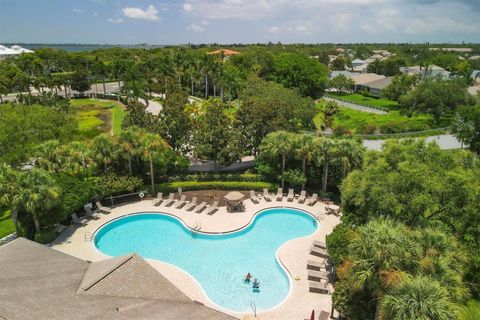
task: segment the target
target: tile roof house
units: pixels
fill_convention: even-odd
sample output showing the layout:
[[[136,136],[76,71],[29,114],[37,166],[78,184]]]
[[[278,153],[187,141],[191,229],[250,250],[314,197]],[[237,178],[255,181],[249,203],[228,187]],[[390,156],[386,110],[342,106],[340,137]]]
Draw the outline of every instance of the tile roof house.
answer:
[[[442,77],[440,78],[446,79],[450,78],[450,72],[445,70],[445,69],[435,65],[430,65],[426,70],[425,67],[419,66],[401,67],[399,68],[400,72],[411,75],[417,75],[421,77],[421,78]]]
[[[173,319],[199,319],[226,320],[235,318],[204,306],[192,300],[142,258],[135,254],[114,258],[92,263],[84,261],[23,238],[19,238],[0,247],[0,319],[14,320],[45,319],[53,320],[68,319]]]
[[[368,82],[362,85],[363,88],[367,89],[370,93],[374,95],[379,96],[384,88],[388,86],[392,81],[394,77],[386,77],[382,78],[379,78],[379,79]]]

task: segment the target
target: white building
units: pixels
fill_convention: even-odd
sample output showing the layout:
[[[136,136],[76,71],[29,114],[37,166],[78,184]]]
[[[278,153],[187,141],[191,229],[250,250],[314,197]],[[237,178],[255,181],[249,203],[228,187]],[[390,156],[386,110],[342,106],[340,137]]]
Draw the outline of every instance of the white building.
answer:
[[[418,66],[404,67],[400,67],[400,72],[411,75],[416,75],[420,77],[421,78],[425,78],[440,77],[444,79],[446,79],[450,78],[450,72],[445,70],[445,69],[438,66],[432,65],[426,68],[424,67]]]
[[[15,45],[11,47],[10,48],[2,45],[0,45],[0,60],[3,60],[10,57],[14,57],[19,55],[23,53],[33,53],[34,51]]]

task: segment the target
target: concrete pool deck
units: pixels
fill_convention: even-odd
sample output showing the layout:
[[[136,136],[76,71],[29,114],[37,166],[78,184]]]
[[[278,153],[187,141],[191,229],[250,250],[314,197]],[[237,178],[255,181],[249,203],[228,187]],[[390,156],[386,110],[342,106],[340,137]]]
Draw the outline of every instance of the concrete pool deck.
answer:
[[[50,246],[54,249],[81,259],[93,262],[109,258],[96,249],[91,239],[92,235],[103,225],[115,219],[129,214],[141,212],[159,212],[172,215],[180,219],[190,228],[201,227],[200,231],[214,233],[229,232],[240,229],[248,225],[257,213],[262,210],[277,207],[287,207],[303,210],[315,215],[326,212],[326,204],[318,202],[312,207],[297,203],[297,199],[288,203],[285,197],[281,202],[274,201],[268,202],[262,199],[259,204],[254,204],[250,199],[245,201],[246,212],[238,213],[228,213],[225,207],[220,207],[215,214],[195,213],[169,207],[152,205],[152,200],[146,200],[113,208],[111,213],[107,215],[102,214],[100,219],[89,221],[87,226],[71,226],[62,232]],[[289,296],[277,307],[257,314],[257,319],[308,319],[313,308],[318,315],[322,311],[331,312],[331,294],[309,293],[306,264],[308,260],[318,260],[320,259],[309,254],[309,249],[314,239],[324,241],[326,237],[340,221],[339,217],[325,214],[323,220],[319,220],[319,227],[316,232],[309,236],[291,240],[281,246],[278,252],[278,257],[293,279],[292,287]],[[200,286],[192,276],[175,266],[156,260],[146,260],[162,274],[193,300],[199,301],[207,306],[224,312],[242,319],[253,318],[253,313],[242,314],[223,309],[209,300]]]

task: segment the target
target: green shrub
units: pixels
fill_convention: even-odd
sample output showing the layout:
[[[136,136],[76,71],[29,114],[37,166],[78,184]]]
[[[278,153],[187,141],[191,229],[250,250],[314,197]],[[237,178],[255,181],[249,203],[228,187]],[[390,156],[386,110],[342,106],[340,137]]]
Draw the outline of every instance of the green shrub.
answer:
[[[50,223],[57,223],[68,217],[72,214],[81,210],[83,210],[83,206],[90,201],[93,195],[93,192],[90,181],[80,179],[76,177],[65,174],[57,174],[53,176],[57,184],[61,189],[61,198],[62,200],[57,207],[51,211],[55,213],[53,219]]]
[[[376,132],[377,128],[375,124],[363,122],[358,126],[357,131],[357,133],[364,134],[373,134]]]
[[[351,136],[352,134],[352,132],[347,128],[341,125],[337,125],[334,129],[333,131],[335,136]]]
[[[127,176],[120,176],[112,173],[110,174],[105,174],[105,175],[92,178],[93,194],[98,198],[104,198],[108,196],[129,193],[134,192],[140,190],[143,186],[143,180],[137,177]]]
[[[255,190],[260,191],[264,188],[271,190],[276,190],[277,185],[273,183],[256,181],[252,182],[240,181],[178,181],[176,182],[169,182],[160,184],[156,186],[157,191],[166,193],[171,192],[176,192],[180,187],[184,191],[209,190]]]
[[[389,122],[386,123],[380,126],[380,132],[386,134],[396,133],[405,132],[405,124],[403,123],[389,121]]]
[[[307,180],[304,174],[300,170],[296,169],[294,170],[287,170],[281,175],[280,180],[283,176],[284,181],[293,186],[300,186],[306,183]]]

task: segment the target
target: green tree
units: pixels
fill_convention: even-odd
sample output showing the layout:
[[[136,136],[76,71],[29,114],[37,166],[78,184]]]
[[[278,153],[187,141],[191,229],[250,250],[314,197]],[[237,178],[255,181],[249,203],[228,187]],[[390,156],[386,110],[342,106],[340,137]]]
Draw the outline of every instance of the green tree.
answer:
[[[338,56],[332,63],[332,69],[335,70],[345,70],[346,65],[346,61],[345,61],[344,57]]]
[[[318,165],[322,167],[323,172],[319,175],[322,176],[322,192],[326,194],[327,188],[329,169],[329,167],[334,157],[333,153],[335,144],[331,138],[320,137],[315,139],[314,143],[315,145],[315,152],[314,157],[316,160]]]
[[[305,189],[306,179],[306,171],[307,165],[312,161],[315,147],[314,142],[313,136],[304,134],[295,136],[295,140],[293,144],[294,145],[297,156],[301,159],[302,163],[302,172],[305,179],[304,183],[301,184],[303,190]]]
[[[405,95],[411,91],[414,87],[417,82],[417,76],[411,76],[406,74],[402,74],[394,77],[391,83],[385,87],[382,91],[382,96],[395,101],[399,101],[401,97]]]
[[[127,160],[128,164],[128,169],[130,177],[133,174],[132,163],[133,158],[140,155],[141,151],[141,136],[145,133],[137,127],[129,127],[121,132],[118,138],[118,144],[120,151],[120,156]]]
[[[194,121],[194,127],[192,139],[194,152],[196,156],[213,160],[216,171],[218,161],[219,162],[226,164],[239,159],[243,153],[239,144],[237,131],[235,129],[235,124],[232,118],[230,118],[224,105],[219,99],[210,99],[202,103],[199,113]]]
[[[75,71],[76,72],[72,75],[71,82],[71,89],[80,92],[82,96],[86,90],[87,91],[90,90],[91,86],[88,73],[84,70],[83,69],[79,69]]]
[[[352,78],[347,78],[345,75],[341,74],[337,76],[330,80],[329,79],[328,86],[331,88],[333,88],[340,92],[347,92],[351,90],[355,84],[355,83]]]
[[[391,291],[384,296],[381,303],[382,319],[401,320],[433,319],[440,320],[444,320],[461,319],[461,309],[458,304],[454,303],[448,293],[448,289],[432,278],[419,276],[421,277],[409,277],[393,287]]]
[[[470,150],[480,156],[480,104],[476,104],[478,105],[472,107],[468,106],[460,107],[456,115],[454,123],[452,125],[452,131],[459,141],[468,146]]]
[[[93,159],[100,170],[104,172],[106,171],[109,165],[111,165],[118,155],[116,151],[115,145],[111,137],[106,134],[100,134],[93,139],[91,149]]]
[[[150,133],[146,133],[141,136],[141,140],[140,140],[142,151],[142,156],[144,160],[149,162],[150,168],[150,173],[152,194],[155,194],[155,187],[154,164],[157,162],[161,161],[163,156],[165,152],[169,147],[167,143],[158,135]]]
[[[274,157],[281,157],[281,184],[282,190],[284,187],[284,172],[285,172],[287,156],[289,155],[292,150],[293,145],[294,141],[294,135],[291,133],[283,131],[279,131],[268,134],[262,142],[260,149],[262,152],[266,152]]]

